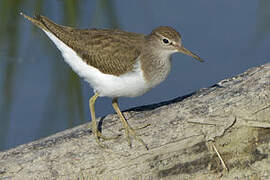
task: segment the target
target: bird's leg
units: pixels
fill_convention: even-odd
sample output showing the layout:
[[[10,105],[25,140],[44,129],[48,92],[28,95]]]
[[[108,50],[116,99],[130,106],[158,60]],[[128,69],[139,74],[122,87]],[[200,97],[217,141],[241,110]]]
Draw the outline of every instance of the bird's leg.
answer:
[[[100,141],[99,138],[101,138],[105,140],[115,139],[119,137],[120,136],[114,137],[107,137],[103,135],[102,134],[98,129],[97,122],[96,123],[95,109],[94,105],[96,100],[98,97],[99,96],[98,93],[95,93],[89,100],[89,105],[92,121],[92,132],[94,133],[96,141],[102,148],[106,148],[105,147]]]
[[[148,147],[147,146],[142,139],[138,137],[138,136],[134,130],[134,129],[130,127],[122,113],[120,109],[119,108],[117,98],[114,98],[112,101],[112,105],[114,109],[118,115],[125,129],[125,135],[126,133],[128,143],[131,148],[131,142],[130,135],[131,135],[144,146],[148,151]]]

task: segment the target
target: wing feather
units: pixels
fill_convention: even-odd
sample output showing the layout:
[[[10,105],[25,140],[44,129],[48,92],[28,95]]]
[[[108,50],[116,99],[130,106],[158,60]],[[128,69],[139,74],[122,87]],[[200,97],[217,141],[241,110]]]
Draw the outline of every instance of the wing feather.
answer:
[[[132,33],[120,30],[96,29],[77,29],[65,26],[58,25],[47,18],[41,15],[37,15],[33,18],[32,18],[23,14],[21,14],[40,28],[49,31],[59,38],[62,41],[69,46],[88,64],[98,69],[102,72],[107,74],[120,75],[132,70],[139,57],[141,53],[142,46],[144,42],[145,36],[141,34]]]

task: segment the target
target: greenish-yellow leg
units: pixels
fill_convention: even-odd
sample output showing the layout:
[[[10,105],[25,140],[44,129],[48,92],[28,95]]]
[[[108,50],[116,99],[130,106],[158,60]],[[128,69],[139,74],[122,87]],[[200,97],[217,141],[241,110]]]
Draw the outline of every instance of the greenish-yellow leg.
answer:
[[[114,98],[112,101],[112,105],[115,110],[117,113],[125,129],[125,135],[126,133],[128,143],[131,148],[131,142],[130,135],[131,135],[139,142],[148,150],[148,147],[147,146],[142,139],[138,137],[138,136],[134,130],[134,129],[130,127],[122,113],[120,109],[119,108],[117,98]]]
[[[101,138],[105,140],[115,139],[119,137],[118,136],[116,137],[107,137],[101,134],[102,133],[98,130],[97,121],[96,123],[95,109],[94,105],[96,100],[98,97],[99,96],[98,93],[95,93],[89,100],[89,105],[92,121],[92,130],[95,136],[96,142],[103,148],[105,148],[105,144],[104,146],[100,141],[99,138]]]

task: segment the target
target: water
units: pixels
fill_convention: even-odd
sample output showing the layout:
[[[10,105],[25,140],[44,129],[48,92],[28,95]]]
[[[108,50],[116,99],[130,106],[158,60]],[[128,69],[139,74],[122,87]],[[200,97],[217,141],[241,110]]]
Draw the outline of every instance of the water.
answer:
[[[270,4],[269,0],[248,1],[242,0],[236,1],[232,0],[222,1],[172,1],[157,0],[153,1],[138,0],[134,1],[118,1],[106,0],[92,1],[82,0],[78,1],[74,0],[29,0],[25,1],[15,0],[0,0],[0,150],[8,149],[52,134],[83,123],[90,121],[90,114],[88,108],[88,98],[93,94],[91,88],[75,74],[63,60],[59,52],[53,44],[42,32],[18,15],[19,9],[29,15],[39,12],[60,24],[85,28],[89,27],[106,28],[119,28],[134,32],[148,33],[154,28],[160,25],[169,25],[181,32],[185,47],[198,54],[205,59],[206,63],[200,63],[190,57],[179,54],[173,55],[172,71],[167,80],[157,87],[141,97],[135,98],[120,98],[120,107],[124,110],[132,107],[164,101],[187,94],[202,88],[208,87],[223,79],[236,75],[251,67],[260,65],[269,62],[270,56],[269,50],[270,44]],[[103,116],[113,112],[110,98],[99,98],[96,103],[96,110],[97,116]]]

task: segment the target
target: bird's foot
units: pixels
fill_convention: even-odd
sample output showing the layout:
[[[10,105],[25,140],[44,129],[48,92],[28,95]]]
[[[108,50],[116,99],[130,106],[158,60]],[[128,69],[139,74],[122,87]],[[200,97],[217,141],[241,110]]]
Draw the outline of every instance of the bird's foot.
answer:
[[[127,123],[124,128],[125,128],[125,132],[128,143],[129,146],[132,147],[131,138],[131,136],[140,143],[148,150],[149,150],[147,146],[141,138],[137,134],[133,128],[131,128]],[[146,127],[150,125],[146,125],[146,126],[139,128],[141,129]]]
[[[102,143],[100,140],[101,139],[105,140],[103,141],[115,139],[119,138],[120,135],[115,136],[111,137],[104,136],[99,130],[94,130],[93,132],[95,136],[96,141],[101,148],[106,148],[108,147],[103,144]]]

